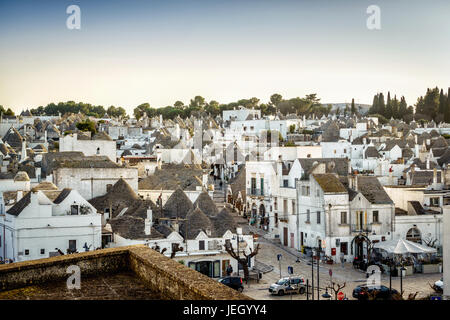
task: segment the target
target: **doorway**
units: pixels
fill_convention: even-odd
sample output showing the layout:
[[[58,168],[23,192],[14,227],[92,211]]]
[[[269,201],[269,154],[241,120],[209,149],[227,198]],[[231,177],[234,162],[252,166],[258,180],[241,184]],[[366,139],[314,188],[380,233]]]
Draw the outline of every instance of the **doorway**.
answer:
[[[283,244],[284,246],[288,246],[288,230],[285,226],[283,229],[284,233],[283,231]]]

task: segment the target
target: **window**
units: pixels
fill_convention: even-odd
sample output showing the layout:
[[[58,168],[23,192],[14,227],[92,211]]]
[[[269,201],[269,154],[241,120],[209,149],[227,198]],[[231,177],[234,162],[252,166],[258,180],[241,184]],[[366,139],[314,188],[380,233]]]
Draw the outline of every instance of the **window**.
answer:
[[[307,219],[306,222],[309,223],[310,221],[310,211],[308,208],[306,214],[307,215]]]
[[[78,215],[79,206],[77,205],[71,205],[71,215]]]
[[[295,200],[292,200],[292,214],[295,215],[296,211],[296,205]]]
[[[206,241],[203,240],[199,241],[199,250],[205,250],[205,242]]]
[[[275,196],[274,203],[274,209],[277,210],[278,210],[277,205],[277,199]]]
[[[439,197],[432,197],[434,198],[430,198],[430,206],[436,207],[439,206]]]
[[[341,212],[341,224],[347,224],[347,212]]]
[[[283,181],[283,187],[288,187],[288,181],[289,180],[285,179]]]
[[[74,252],[76,251],[76,240],[69,240],[69,251]]]
[[[306,194],[306,186],[302,186],[302,196],[305,196]]]
[[[377,211],[373,211],[373,223],[378,223],[379,221],[379,212]]]
[[[24,252],[25,250],[25,255],[29,255],[29,249],[25,249]]]
[[[334,154],[336,154],[336,150],[334,150]]]
[[[286,214],[288,211],[288,204],[286,199],[284,200],[283,201],[283,212]]]
[[[264,178],[260,178],[261,190],[261,195],[265,194],[264,193]]]
[[[308,185],[306,188],[306,195],[309,196],[310,196],[310,188]]]
[[[316,189],[316,197],[320,197],[320,189]]]
[[[346,149],[342,150],[345,152],[343,153],[347,153],[347,150]]]
[[[40,254],[42,254],[40,255],[45,254],[45,249],[40,249]]]
[[[321,219],[320,211],[317,211],[317,224],[320,224],[322,222],[320,221]]]

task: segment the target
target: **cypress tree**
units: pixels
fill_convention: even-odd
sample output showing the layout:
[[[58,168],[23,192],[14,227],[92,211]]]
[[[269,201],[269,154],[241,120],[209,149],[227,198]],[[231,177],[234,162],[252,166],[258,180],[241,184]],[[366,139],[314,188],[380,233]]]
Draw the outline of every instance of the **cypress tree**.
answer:
[[[439,113],[441,114],[445,114],[445,112],[447,105],[447,100],[445,95],[444,94],[443,89],[440,90],[439,103]]]
[[[369,111],[369,114],[377,114],[379,110],[378,111],[379,107],[379,101],[378,103],[379,96],[377,93],[375,96],[374,94],[373,102],[372,106]]]
[[[351,104],[351,114],[354,115],[356,114],[356,109],[354,99],[353,97]]]
[[[390,92],[388,92],[387,98],[387,102],[385,112],[385,116],[388,120],[393,116],[393,112],[391,99],[390,96]]]
[[[381,93],[379,94],[378,103],[378,113],[381,115],[385,116],[385,104],[384,97],[383,93]]]

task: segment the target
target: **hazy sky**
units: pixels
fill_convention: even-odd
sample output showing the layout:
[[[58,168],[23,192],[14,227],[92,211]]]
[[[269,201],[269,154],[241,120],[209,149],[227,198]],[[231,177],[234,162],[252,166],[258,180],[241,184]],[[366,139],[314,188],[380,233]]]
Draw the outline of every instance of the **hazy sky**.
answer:
[[[196,95],[226,103],[255,96],[265,103],[274,92],[289,98],[315,92],[325,102],[349,102],[353,98],[359,103],[371,103],[375,92],[391,90],[391,94],[404,95],[410,105],[430,87],[438,86],[446,88],[450,86],[450,0],[421,1],[407,0],[376,1],[356,0],[275,1],[219,0],[191,1],[86,0],[82,1],[48,0],[0,0],[0,104],[16,111],[55,102],[72,100],[95,104],[122,106],[129,112],[140,103],[148,102],[155,107],[171,105],[178,99],[186,103]],[[69,30],[66,26],[66,8],[74,3],[81,8],[81,30]],[[381,30],[370,30],[366,28],[367,7],[374,4],[381,8]]]

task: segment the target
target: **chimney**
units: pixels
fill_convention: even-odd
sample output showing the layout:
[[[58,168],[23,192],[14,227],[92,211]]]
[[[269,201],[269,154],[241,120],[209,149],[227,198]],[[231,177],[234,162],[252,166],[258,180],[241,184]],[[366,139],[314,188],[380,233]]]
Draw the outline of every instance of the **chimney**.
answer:
[[[437,188],[437,170],[435,167],[433,170],[433,188]],[[442,179],[442,172],[441,174],[441,181]]]
[[[151,233],[151,228],[153,223],[152,220],[152,211],[149,207],[149,209],[147,209],[147,218],[143,221],[145,221],[145,224],[144,229],[145,235],[150,235]]]
[[[157,149],[156,153],[157,155],[157,161],[158,169],[161,170],[162,168],[162,156],[161,152],[162,153],[160,149]]]
[[[22,142],[22,145],[21,158],[20,162],[22,162],[26,159],[27,155],[26,150],[26,143],[25,138]]]
[[[203,172],[202,179],[202,183],[203,187],[207,190],[208,184],[208,174],[207,172]]]
[[[282,155],[279,155],[278,158],[277,165],[276,163],[277,169],[277,173],[279,181],[279,186],[280,186],[284,185],[282,183],[283,178],[282,175]]]

